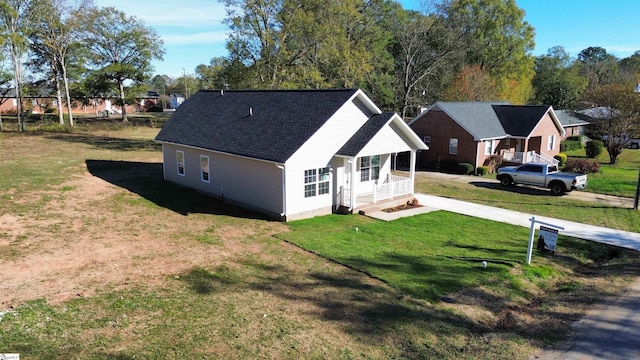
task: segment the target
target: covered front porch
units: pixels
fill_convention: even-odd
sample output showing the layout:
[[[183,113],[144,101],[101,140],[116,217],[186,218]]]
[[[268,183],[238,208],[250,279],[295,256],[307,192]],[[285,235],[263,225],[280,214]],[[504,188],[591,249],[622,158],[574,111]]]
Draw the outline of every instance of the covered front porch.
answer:
[[[391,158],[391,154],[378,155],[381,160],[380,164],[376,168],[363,169],[370,172],[371,179],[366,182],[367,174],[363,173],[362,158],[345,158],[343,172],[338,172],[343,178],[342,184],[338,188],[336,203],[337,207],[341,207],[349,212],[373,205],[382,203],[390,200],[408,197],[411,198],[414,193],[416,150],[410,151],[410,166],[409,177],[392,174],[390,164]],[[369,158],[369,156],[363,158]]]
[[[504,163],[505,162],[522,164],[532,162],[552,164],[557,166],[560,162],[558,160],[550,156],[543,153],[538,153],[535,151],[520,152],[514,151],[504,151],[502,155]]]

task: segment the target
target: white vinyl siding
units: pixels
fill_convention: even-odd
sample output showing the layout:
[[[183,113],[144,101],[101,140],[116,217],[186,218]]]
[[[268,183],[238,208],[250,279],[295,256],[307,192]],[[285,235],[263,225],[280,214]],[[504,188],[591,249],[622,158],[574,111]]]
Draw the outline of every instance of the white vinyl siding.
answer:
[[[456,138],[450,138],[449,141],[449,154],[452,155],[457,155],[458,151],[458,139]]]
[[[175,159],[176,150],[184,151],[185,169],[185,176],[178,176],[173,164],[170,171],[165,171],[165,179],[183,185],[196,189],[200,191],[248,205],[266,213],[279,214],[283,212],[282,183],[282,171],[272,162],[255,160],[229,155],[163,143],[165,164],[171,164]],[[210,159],[210,183],[201,180],[200,157],[204,152]]]
[[[185,176],[185,167],[184,152],[177,149],[176,154],[177,174],[181,176]]]
[[[380,130],[360,152],[359,156],[369,156],[379,154],[388,154],[409,151],[412,149],[407,145],[410,141],[405,134],[401,132],[396,124],[392,122]]]
[[[369,118],[353,102],[347,102],[289,159],[286,163],[286,192],[287,214],[301,214],[306,213],[323,214],[330,214],[335,200],[334,195],[342,184],[343,178],[334,180],[336,173],[336,168],[327,168],[329,182],[321,188],[329,187],[327,196],[319,196],[320,189],[316,187],[316,196],[305,197],[305,183],[304,171],[311,169],[322,169],[331,165],[335,155],[353,135]],[[335,184],[339,188],[334,188],[331,184]]]

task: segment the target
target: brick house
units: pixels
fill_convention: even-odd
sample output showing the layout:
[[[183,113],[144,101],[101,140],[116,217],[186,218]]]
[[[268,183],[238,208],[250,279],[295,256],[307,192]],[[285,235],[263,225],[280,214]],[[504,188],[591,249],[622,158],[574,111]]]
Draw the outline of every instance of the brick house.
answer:
[[[565,130],[565,137],[562,139],[565,139],[570,136],[576,136],[585,134],[585,127],[589,125],[590,121],[589,117],[580,113],[569,110],[556,110],[555,112],[560,122]]]
[[[492,172],[501,162],[522,163],[536,161],[555,163],[553,156],[560,152],[560,141],[565,135],[565,131],[551,106],[527,106],[513,105],[503,102],[437,102],[410,122],[409,126],[421,137],[429,149],[418,153],[417,166],[422,169],[442,169],[444,164],[461,163],[471,163],[476,170],[479,166],[488,166]]]

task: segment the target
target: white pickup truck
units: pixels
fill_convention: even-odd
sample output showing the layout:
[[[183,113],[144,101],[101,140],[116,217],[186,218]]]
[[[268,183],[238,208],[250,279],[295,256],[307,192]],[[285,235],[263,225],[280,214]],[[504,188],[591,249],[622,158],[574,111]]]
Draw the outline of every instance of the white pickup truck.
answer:
[[[508,166],[497,169],[497,178],[503,186],[510,186],[514,184],[522,184],[531,185],[549,188],[554,195],[561,195],[568,191],[575,189],[583,190],[587,186],[587,175],[581,174],[562,172],[558,171],[557,166],[555,165],[543,163],[527,163],[519,166]]]

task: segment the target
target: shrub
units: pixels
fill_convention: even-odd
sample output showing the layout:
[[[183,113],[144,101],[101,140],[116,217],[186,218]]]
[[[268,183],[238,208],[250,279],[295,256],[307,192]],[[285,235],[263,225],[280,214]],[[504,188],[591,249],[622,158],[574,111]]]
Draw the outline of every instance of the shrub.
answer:
[[[602,152],[603,146],[604,148],[602,141],[592,140],[587,142],[585,148],[586,156],[593,159],[597,158]]]
[[[502,165],[503,161],[503,157],[500,155],[492,155],[487,159],[486,159],[483,165],[488,167],[489,168],[489,172],[495,172],[497,168],[498,168]]]
[[[163,108],[160,106],[156,105],[151,107],[146,111],[149,112],[163,112]]]
[[[443,160],[436,162],[435,168],[440,171],[444,172],[451,173],[455,172],[457,168],[458,162],[454,160]]]
[[[467,175],[472,174],[474,170],[474,166],[472,164],[468,163],[459,163],[456,168],[456,173],[458,174],[462,174]]]
[[[567,162],[563,170],[569,172],[581,173],[586,174],[593,173],[597,173],[601,170],[598,162],[593,161],[585,159],[581,159],[571,158]]]
[[[563,153],[560,153],[556,155],[555,154],[554,159],[555,159],[559,161],[559,167],[563,167],[566,164],[567,160],[567,155]]]
[[[482,176],[483,176],[489,173],[490,171],[490,167],[488,166],[481,166],[477,168],[477,175]]]
[[[563,152],[576,150],[580,150],[584,147],[581,141],[567,140],[561,142],[560,146],[560,150]]]

